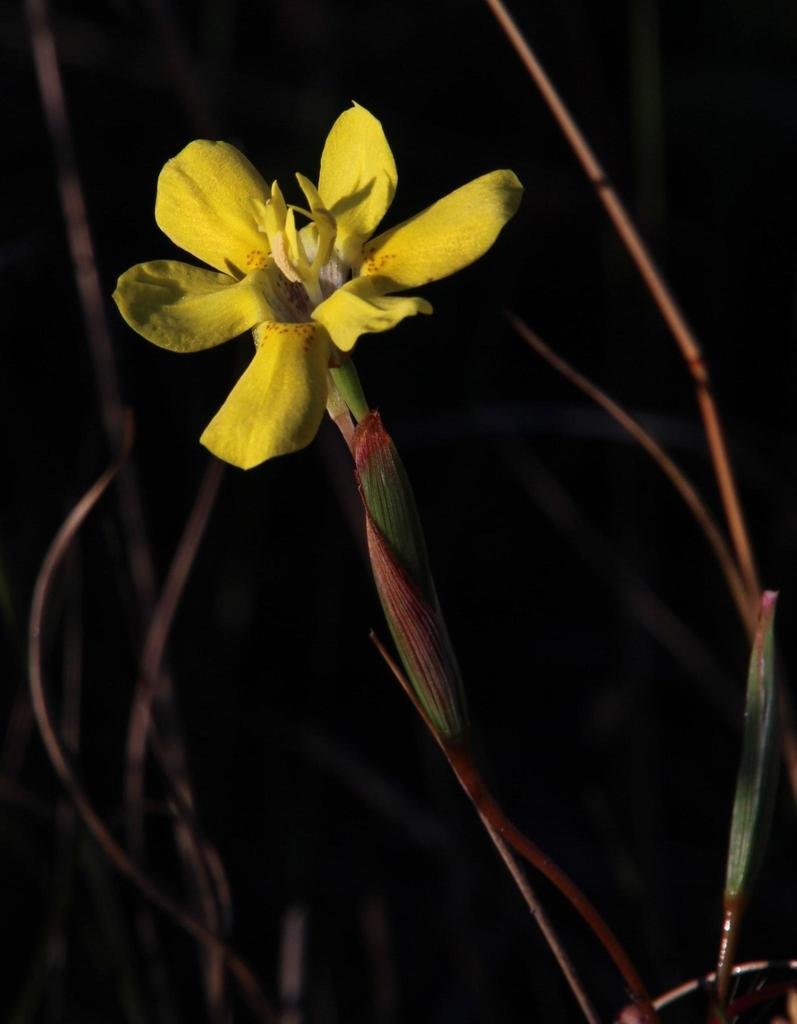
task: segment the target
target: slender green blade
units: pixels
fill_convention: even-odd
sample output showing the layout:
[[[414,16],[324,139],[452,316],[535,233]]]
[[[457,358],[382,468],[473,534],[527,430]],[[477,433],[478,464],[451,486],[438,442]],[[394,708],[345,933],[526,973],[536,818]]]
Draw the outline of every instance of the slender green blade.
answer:
[[[717,965],[717,1005],[713,1008],[718,1012],[724,1004],[728,992],[735,949],[749,893],[761,863],[770,831],[779,763],[777,719],[778,713],[774,659],[774,621],[777,593],[767,591],[762,594],[747,683],[743,744],[732,814],[723,905],[723,919]]]
[[[777,706],[774,665],[774,620],[777,594],[768,590],[762,595],[758,623],[748,675],[743,744],[732,814],[725,891],[725,899],[737,900],[747,893],[759,868],[770,830],[779,763],[778,751]]]

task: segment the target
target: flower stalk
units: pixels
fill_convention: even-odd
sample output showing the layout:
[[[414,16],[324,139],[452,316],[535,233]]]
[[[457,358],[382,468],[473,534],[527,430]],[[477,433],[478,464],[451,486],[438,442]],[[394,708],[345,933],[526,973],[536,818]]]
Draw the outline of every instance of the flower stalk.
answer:
[[[345,359],[339,367],[329,369],[331,380],[340,398],[346,405],[357,422],[362,421],[369,414],[369,407],[363,391],[355,365],[351,359]]]
[[[459,668],[450,642],[432,578],[425,541],[412,489],[397,451],[377,412],[371,410],[359,422],[348,442],[355,462],[356,477],[365,510],[368,547],[375,584],[406,678],[376,640],[377,646],[436,740],[505,862],[509,847],[542,874],[562,893],[596,936],[624,978],[639,1020],[651,1024],[657,1019],[643,981],[616,936],[581,890],[548,856],[513,825],[485,785],[471,752],[466,702]],[[589,1022],[595,1013],[566,953],[537,903],[521,885],[522,891]]]

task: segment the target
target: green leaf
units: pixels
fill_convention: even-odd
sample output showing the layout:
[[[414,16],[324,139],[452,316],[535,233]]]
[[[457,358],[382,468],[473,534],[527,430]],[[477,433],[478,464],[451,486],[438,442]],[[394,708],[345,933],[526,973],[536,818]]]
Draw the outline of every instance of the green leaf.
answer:
[[[743,743],[731,823],[725,891],[726,899],[738,899],[747,893],[759,868],[770,830],[779,765],[773,629],[777,594],[768,590],[762,596],[758,623],[748,675]]]
[[[774,619],[777,594],[766,590],[762,596],[748,675],[743,742],[732,815],[727,863],[722,930],[717,965],[717,991],[719,1007],[723,1005],[728,991],[735,948],[749,893],[763,858],[771,826],[779,765],[778,714],[774,658]]]

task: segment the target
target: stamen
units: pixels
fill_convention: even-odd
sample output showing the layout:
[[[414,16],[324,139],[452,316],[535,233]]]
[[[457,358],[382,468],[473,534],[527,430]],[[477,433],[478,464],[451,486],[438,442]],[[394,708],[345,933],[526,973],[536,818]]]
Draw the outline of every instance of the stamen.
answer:
[[[324,204],[316,188],[310,180],[300,173],[298,171],[295,176],[300,187],[310,207],[314,212],[318,210],[325,210]]]
[[[287,211],[285,226],[285,236],[291,261],[303,280],[307,279],[310,268],[308,260],[297,231],[295,221],[295,213],[292,206]]]
[[[322,266],[328,261],[336,235],[336,223],[334,218],[325,206],[314,184],[303,175],[297,172],[296,177],[298,183],[304,194],[310,208],[310,213],[303,211],[314,224],[318,234],[318,245],[311,269],[313,275],[317,278]]]
[[[284,233],[280,230],[270,239],[273,259],[277,266],[284,276],[290,281],[301,283],[302,278],[291,262]]]
[[[287,206],[280,188],[276,180],[272,183],[271,192],[271,199],[270,201],[279,225],[284,224],[287,213]]]
[[[253,200],[258,229],[267,236],[272,258],[285,285],[294,289],[301,285],[308,302],[299,301],[296,295],[282,297],[294,314],[299,315],[298,306],[307,305],[310,311],[334,290],[342,268],[330,267],[336,235],[336,221],[326,208],[314,184],[299,173],[296,177],[310,209],[287,204],[276,179],[272,184],[267,202]],[[297,212],[308,219],[309,225],[300,232],[295,224]],[[263,265],[258,261],[254,265]]]

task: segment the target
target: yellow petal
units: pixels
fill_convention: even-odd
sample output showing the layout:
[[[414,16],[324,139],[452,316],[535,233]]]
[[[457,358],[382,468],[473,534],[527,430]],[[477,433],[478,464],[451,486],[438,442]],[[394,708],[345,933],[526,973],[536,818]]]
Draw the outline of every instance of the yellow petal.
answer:
[[[369,238],[386,213],[395,193],[397,178],[395,162],[380,122],[363,107],[355,104],[336,120],[327,138],[322,155],[318,191],[326,209],[334,216],[337,226],[336,248],[346,262],[351,263],[359,256],[359,249],[363,241]]]
[[[318,430],[326,405],[330,342],[325,330],[312,324],[265,323],[255,329],[256,354],[219,411],[200,437],[201,443],[222,460],[244,469],[249,469],[275,456],[296,451],[310,443]]]
[[[263,293],[262,272],[258,271],[237,282],[230,276],[205,270],[175,261],[155,261],[134,266],[119,278],[113,297],[123,317],[132,328],[158,346],[178,352],[192,352],[215,346],[240,334],[272,315]]]
[[[385,296],[377,278],[354,278],[334,292],[312,312],[312,317],[326,328],[335,346],[342,351],[350,351],[361,334],[385,331],[393,327],[407,316],[432,313],[432,307],[426,300],[416,297],[399,297]]]
[[[446,196],[417,215],[374,239],[364,246],[361,274],[376,275],[387,280],[386,292],[420,286],[449,275],[466,266],[484,254],[492,245],[501,229],[517,210],[522,194],[522,186],[514,173],[508,170],[498,170],[477,178]]]
[[[177,156],[167,162],[159,176],[155,212],[157,224],[173,242],[207,264],[238,277],[264,265],[268,251],[267,238],[258,229],[256,210],[269,199],[269,189],[260,174],[243,154],[227,143],[197,140],[187,145]]]

